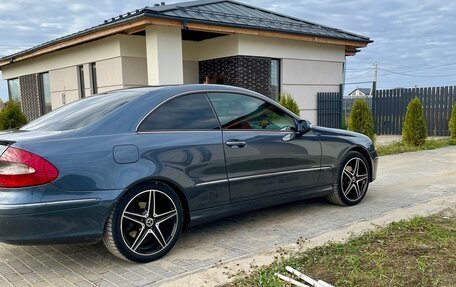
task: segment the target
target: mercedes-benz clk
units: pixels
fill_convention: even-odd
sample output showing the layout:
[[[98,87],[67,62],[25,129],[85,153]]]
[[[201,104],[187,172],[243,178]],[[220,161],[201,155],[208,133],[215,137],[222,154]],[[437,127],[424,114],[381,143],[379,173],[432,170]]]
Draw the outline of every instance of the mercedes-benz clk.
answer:
[[[162,257],[173,247],[182,229],[226,216],[312,197],[326,197],[330,202],[341,205],[355,205],[365,197],[369,184],[376,177],[377,155],[372,141],[366,136],[352,132],[314,126],[266,97],[245,89],[216,85],[183,85],[176,86],[139,88],[115,91],[83,99],[64,106],[16,130],[1,132],[0,140],[0,242],[17,244],[93,243],[101,240],[114,255],[134,262],[148,262]]]

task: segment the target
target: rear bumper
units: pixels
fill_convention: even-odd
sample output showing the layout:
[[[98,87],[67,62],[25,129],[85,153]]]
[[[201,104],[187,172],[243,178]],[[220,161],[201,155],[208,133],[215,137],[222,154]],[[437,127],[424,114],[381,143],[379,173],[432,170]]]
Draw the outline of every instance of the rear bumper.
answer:
[[[63,192],[64,197],[58,200],[52,199],[45,200],[46,196],[39,202],[4,203],[0,202],[0,242],[12,244],[44,244],[67,243],[86,243],[99,241],[102,237],[105,221],[115,201],[115,199],[120,192],[116,191],[105,191],[101,192],[80,192],[77,198],[73,192]],[[28,192],[27,190],[17,190],[11,192],[23,194]],[[3,191],[0,191],[0,200],[2,195]]]

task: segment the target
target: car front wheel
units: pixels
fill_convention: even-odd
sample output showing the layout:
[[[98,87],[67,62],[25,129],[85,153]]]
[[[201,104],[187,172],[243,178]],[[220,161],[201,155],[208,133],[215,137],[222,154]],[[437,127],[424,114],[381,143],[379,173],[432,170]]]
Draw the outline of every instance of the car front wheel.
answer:
[[[369,166],[365,157],[361,153],[354,151],[350,151],[343,158],[334,176],[333,189],[332,193],[326,198],[332,203],[340,205],[355,205],[362,201],[367,192],[369,184]]]
[[[161,183],[150,184],[138,186],[128,191],[119,201],[112,211],[106,223],[103,240],[106,247],[115,255],[120,258],[136,262],[149,262],[160,258],[166,254],[175,244],[181,231],[183,223],[183,210],[178,196],[171,188]]]

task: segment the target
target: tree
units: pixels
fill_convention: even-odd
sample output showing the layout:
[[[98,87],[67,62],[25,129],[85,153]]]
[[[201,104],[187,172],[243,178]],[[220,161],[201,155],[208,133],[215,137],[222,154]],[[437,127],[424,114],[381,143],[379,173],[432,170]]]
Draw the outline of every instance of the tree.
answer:
[[[6,130],[10,129],[17,128],[24,125],[28,122],[24,114],[22,113],[20,105],[18,102],[11,100],[7,102],[6,103],[4,107],[0,112],[0,130]]]
[[[361,133],[367,136],[373,141],[375,137],[374,127],[374,123],[372,114],[365,100],[363,99],[356,99],[349,117],[348,130],[356,132]]]
[[[292,96],[288,93],[282,93],[280,97],[279,104],[281,104],[281,105],[289,110],[299,116],[300,113],[299,108],[296,102]]]
[[[450,136],[452,139],[456,139],[456,104],[455,104],[452,109],[451,117],[450,120],[449,124]]]
[[[402,136],[403,142],[409,145],[414,146],[419,146],[423,145],[426,139],[427,135],[426,121],[425,121],[422,104],[418,97],[415,97],[408,105],[404,123],[402,131]]]

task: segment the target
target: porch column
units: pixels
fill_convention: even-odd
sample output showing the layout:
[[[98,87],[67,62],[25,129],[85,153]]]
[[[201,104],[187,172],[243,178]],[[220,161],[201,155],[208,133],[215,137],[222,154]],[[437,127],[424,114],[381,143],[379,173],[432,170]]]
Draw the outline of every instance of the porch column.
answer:
[[[149,85],[160,85],[183,84],[183,67],[182,48],[181,27],[175,27],[150,25],[146,27],[146,42],[147,60],[148,82]]]

